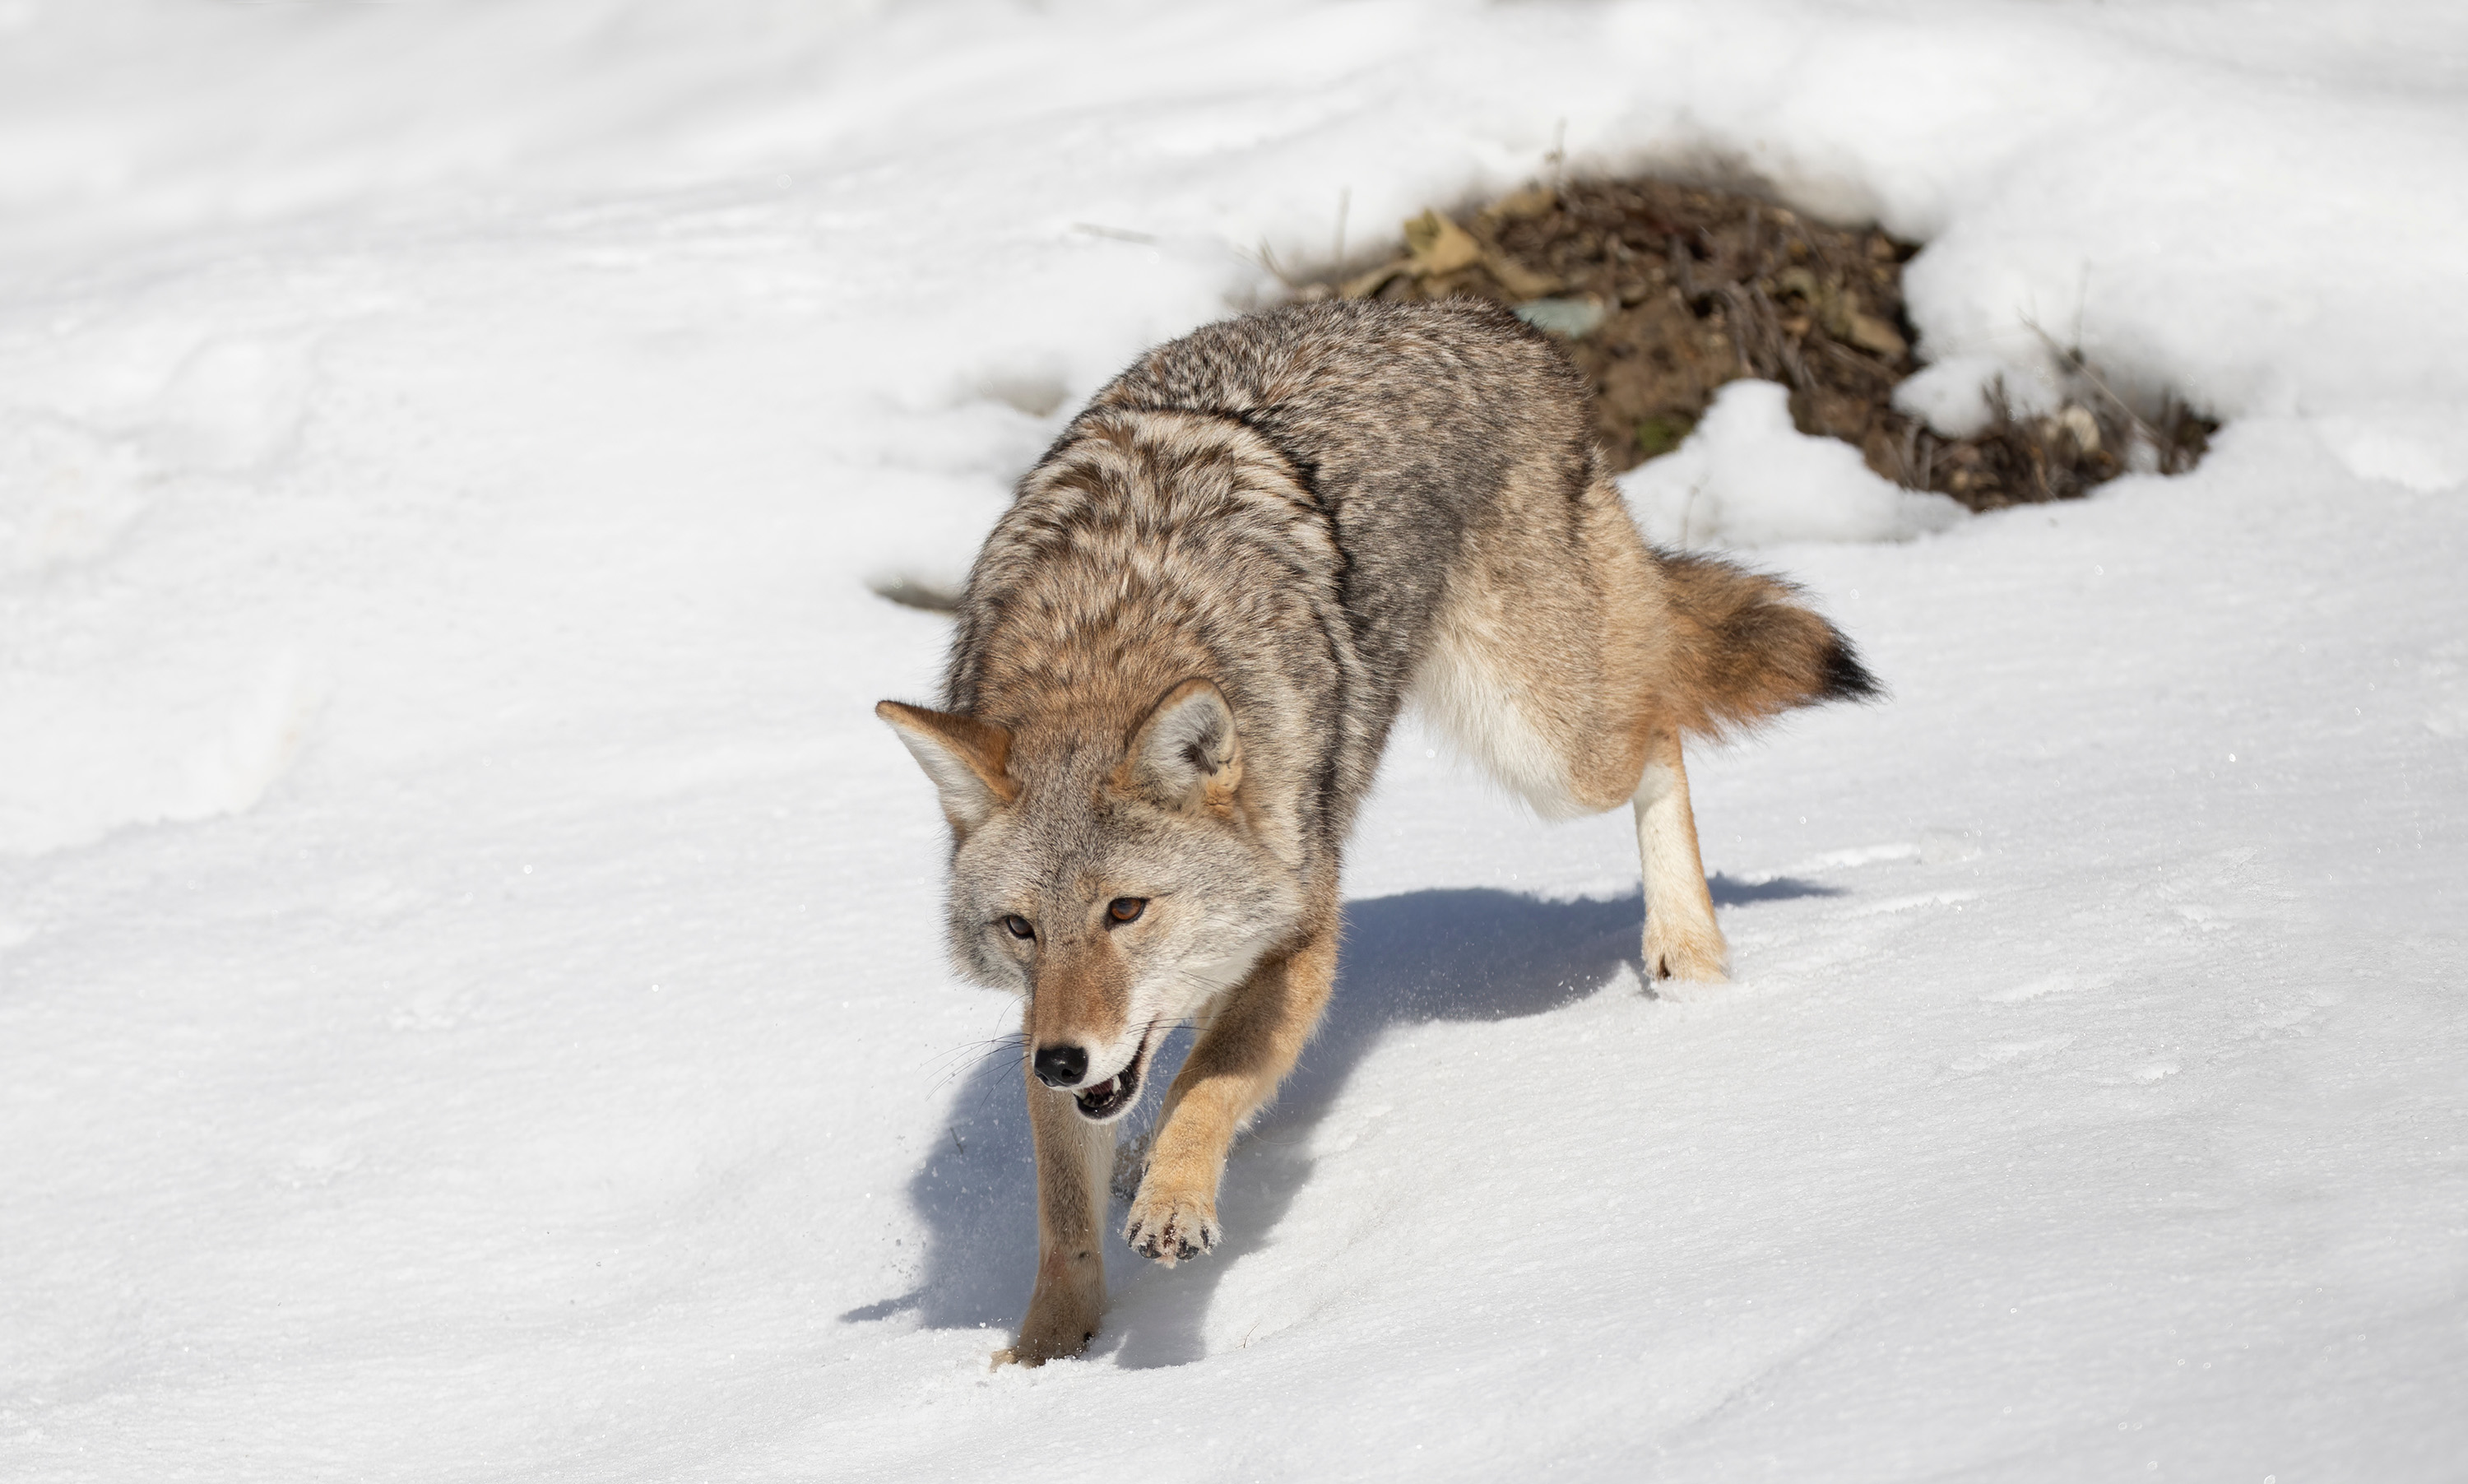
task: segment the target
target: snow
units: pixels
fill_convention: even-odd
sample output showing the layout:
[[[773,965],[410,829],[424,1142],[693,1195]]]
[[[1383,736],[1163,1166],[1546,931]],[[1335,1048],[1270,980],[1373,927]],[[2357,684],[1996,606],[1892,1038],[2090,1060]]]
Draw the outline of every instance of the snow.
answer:
[[[1757,3],[913,6],[443,0],[387,6],[0,3],[0,1473],[13,1479],[1290,1476],[2448,1479],[2468,1453],[2468,641],[2458,575],[2468,528],[2468,11],[2434,5]],[[1774,521],[1730,532],[1844,623],[1894,694],[1691,763],[1736,986],[1648,998],[1634,982],[1635,867],[1626,820],[1541,826],[1411,731],[1402,734],[1351,858],[1348,959],[1331,1023],[1227,1173],[1223,1249],[1170,1272],[1110,1257],[1116,1309],[1086,1360],[988,1372],[1026,1296],[1035,1240],[1005,998],[954,984],[939,958],[940,825],[925,780],[867,708],[929,692],[947,629],[868,583],[949,581],[1061,417],[1141,346],[1277,292],[1263,267],[1357,255],[1405,217],[1542,174],[1556,138],[1575,169],[1745,163],[1798,202],[1928,239],[1908,286],[1948,417],[1992,374],[2027,385],[2053,333],[2134,387],[2171,387],[2227,422],[2200,469],[1918,533]],[[1678,459],[1790,471],[1822,461],[1747,386]]]
[[[1761,546],[1794,540],[1871,541],[1900,539],[1947,529],[1965,517],[1964,508],[1946,495],[1899,488],[1867,469],[1859,450],[1839,440],[1798,434],[1791,419],[1788,388],[1777,382],[1745,379],[1726,384],[1680,447],[1631,471],[1618,481],[1634,517],[1649,538],[1666,546]]]

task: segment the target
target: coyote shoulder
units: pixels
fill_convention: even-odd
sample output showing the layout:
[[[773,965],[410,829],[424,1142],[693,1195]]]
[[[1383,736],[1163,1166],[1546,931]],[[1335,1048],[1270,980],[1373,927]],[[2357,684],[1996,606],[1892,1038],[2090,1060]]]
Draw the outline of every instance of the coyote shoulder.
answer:
[[[1877,688],[1843,637],[1777,579],[1647,545],[1596,461],[1585,388],[1556,346],[1495,306],[1451,300],[1425,305],[1321,304],[1230,319],[1153,351],[1100,392],[1022,482],[971,568],[937,710],[885,701],[879,708],[933,781],[953,833],[947,929],[964,973],[1025,995],[1024,1074],[1037,1154],[1040,1252],[1036,1285],[1011,1358],[1032,1363],[1083,1351],[1104,1311],[1101,1236],[1115,1125],[1143,1093],[1157,1047],[1177,1023],[1201,1029],[1168,1091],[1124,1234],[1137,1251],[1171,1266],[1218,1241],[1217,1191],[1230,1143],[1291,1068],[1329,996],[1337,965],[1341,850],[1394,721],[1409,696],[1460,747],[1548,818],[1634,806],[1647,904],[1642,961],[1649,976],[1720,979],[1727,963],[1700,860],[1680,746],[1816,701],[1870,696]]]

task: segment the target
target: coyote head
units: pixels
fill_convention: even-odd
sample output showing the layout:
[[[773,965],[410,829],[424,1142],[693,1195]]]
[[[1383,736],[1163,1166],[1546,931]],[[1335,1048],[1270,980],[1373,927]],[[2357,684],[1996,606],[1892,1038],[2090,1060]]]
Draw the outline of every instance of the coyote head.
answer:
[[[878,707],[936,786],[955,838],[947,908],[954,961],[969,978],[1026,994],[1027,1054],[1044,1084],[1073,1093],[1084,1115],[1101,1122],[1121,1116],[1136,1103],[1151,1056],[1169,1031],[1247,976],[1262,956],[1291,935],[1303,913],[1294,869],[1262,843],[1245,802],[1244,754],[1231,706],[1213,682],[1193,677],[1171,688],[1127,733],[1094,734],[1085,725],[1028,726],[1017,734],[976,719],[884,701]]]

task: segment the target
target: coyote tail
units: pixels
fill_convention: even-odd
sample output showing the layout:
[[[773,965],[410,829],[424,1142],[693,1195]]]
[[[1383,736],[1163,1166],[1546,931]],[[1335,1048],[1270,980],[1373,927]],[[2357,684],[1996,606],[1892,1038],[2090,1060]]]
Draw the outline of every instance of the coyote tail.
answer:
[[[1796,585],[1717,559],[1682,553],[1657,551],[1671,608],[1674,644],[1671,710],[1684,730],[1714,737],[1749,727],[1791,708],[1837,700],[1868,700],[1882,696],[1883,687],[1861,662],[1850,641],[1831,624],[1803,605]]]

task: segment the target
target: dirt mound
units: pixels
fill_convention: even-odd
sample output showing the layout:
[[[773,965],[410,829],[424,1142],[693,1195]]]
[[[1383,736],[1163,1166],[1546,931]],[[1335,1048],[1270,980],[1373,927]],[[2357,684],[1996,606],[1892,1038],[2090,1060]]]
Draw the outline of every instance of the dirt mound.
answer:
[[[1724,383],[1748,376],[1788,384],[1796,425],[1857,445],[1875,472],[1906,487],[1942,491],[1976,511],[2075,496],[2130,469],[2176,473],[2195,465],[2215,426],[2169,398],[2142,407],[2118,395],[2076,354],[2050,344],[2065,383],[2065,400],[2043,416],[2021,416],[1996,398],[1986,425],[1972,437],[1949,439],[1890,405],[1894,386],[1917,370],[1900,285],[1902,265],[1918,248],[1876,231],[1833,229],[1752,195],[1644,178],[1528,188],[1458,218],[1428,212],[1405,226],[1405,251],[1370,271],[1298,285],[1301,296],[1405,300],[1474,295],[1498,300],[1561,339],[1595,389],[1603,445],[1613,468],[1625,469],[1677,446]]]

